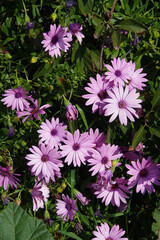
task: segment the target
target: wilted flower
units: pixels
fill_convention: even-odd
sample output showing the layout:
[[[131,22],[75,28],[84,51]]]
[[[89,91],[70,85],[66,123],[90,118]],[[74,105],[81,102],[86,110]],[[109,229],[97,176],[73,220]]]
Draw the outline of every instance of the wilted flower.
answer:
[[[61,55],[60,49],[66,53],[70,46],[69,42],[72,41],[72,38],[70,38],[67,32],[67,28],[63,28],[60,24],[57,28],[55,23],[54,25],[50,25],[50,30],[47,35],[47,33],[43,33],[43,35],[45,39],[40,43],[44,44],[45,51],[49,51],[49,56],[50,54],[53,58],[54,54],[57,59],[58,56],[62,56]]]
[[[0,187],[4,186],[3,187],[5,191],[8,187],[9,184],[11,187],[12,188],[17,188],[17,185],[21,186],[20,185],[18,182],[21,181],[16,177],[14,176],[20,176],[20,174],[16,174],[15,175],[14,170],[11,170],[11,166],[6,166],[8,167],[4,168],[0,166]]]
[[[72,1],[66,1],[66,6],[70,12],[71,7],[75,6],[77,3],[75,1],[71,0]]]
[[[14,127],[10,127],[9,129],[8,136],[11,137],[14,135],[15,135],[16,131],[15,131]]]
[[[76,201],[76,200],[71,201],[73,200],[67,195],[66,197],[63,193],[62,196],[63,201],[58,199],[57,202],[56,207],[57,211],[57,215],[60,215],[61,218],[63,218],[63,221],[67,221],[67,223],[70,218],[71,222],[74,218],[75,213],[76,214],[77,209],[75,205]]]
[[[34,22],[28,22],[26,23],[26,27],[29,31],[30,30],[34,28]]]
[[[81,205],[89,205],[87,204],[91,201],[90,200],[86,198],[83,194],[75,189],[74,190],[75,196],[76,196],[78,200],[83,204]]]
[[[69,34],[71,34],[70,37],[72,37],[72,35],[77,37],[78,40],[80,44],[82,43],[82,39],[85,37],[81,32],[82,28],[81,24],[77,23],[73,23],[69,25]]]
[[[70,104],[66,106],[66,111],[67,109],[66,116],[67,117],[69,121],[73,121],[77,120],[78,116],[78,111],[76,107],[74,105]]]

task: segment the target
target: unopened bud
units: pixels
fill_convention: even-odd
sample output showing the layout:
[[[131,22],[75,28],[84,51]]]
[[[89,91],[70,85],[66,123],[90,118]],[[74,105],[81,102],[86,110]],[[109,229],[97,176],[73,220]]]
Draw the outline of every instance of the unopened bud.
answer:
[[[56,13],[52,13],[51,17],[53,22],[55,22],[56,18],[57,18],[57,14]]]
[[[38,58],[33,56],[30,61],[30,63],[36,63]]]

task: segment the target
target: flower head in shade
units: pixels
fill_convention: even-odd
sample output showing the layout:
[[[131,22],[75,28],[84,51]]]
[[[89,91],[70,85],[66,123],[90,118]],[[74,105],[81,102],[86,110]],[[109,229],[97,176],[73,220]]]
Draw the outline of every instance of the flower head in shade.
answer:
[[[39,208],[44,208],[44,202],[47,202],[47,198],[49,197],[49,188],[43,183],[38,183],[36,182],[32,190],[31,189],[33,204],[33,211],[38,211]]]
[[[33,145],[32,148],[29,148],[32,154],[27,154],[25,158],[30,161],[26,164],[31,168],[31,171],[34,175],[39,177],[38,180],[45,179],[46,183],[48,183],[51,178],[53,182],[55,179],[56,172],[60,172],[60,167],[63,167],[62,161],[58,159],[60,158],[60,156],[59,152],[55,149],[52,149],[52,146],[48,144],[46,148],[44,144],[39,145],[39,148]]]
[[[104,142],[105,144],[105,141],[106,137],[104,133],[100,133],[99,135],[99,131],[98,127],[95,131],[95,133],[92,128],[90,128],[89,133],[89,135],[93,142],[94,143],[96,144],[96,148],[101,147]]]
[[[97,231],[93,231],[93,234],[97,237],[91,239],[94,240],[128,240],[128,238],[124,238],[122,237],[125,233],[126,232],[122,230],[124,229],[119,229],[119,225],[114,225],[111,229],[110,231],[109,225],[105,222],[103,223],[101,223],[101,225],[96,227]]]
[[[4,186],[3,187],[5,191],[8,187],[9,184],[11,187],[12,188],[17,188],[17,184],[18,185],[20,186],[19,182],[20,180],[15,176],[20,176],[20,174],[16,174],[15,175],[14,170],[11,170],[11,166],[6,166],[8,167],[4,168],[0,166],[0,187]]]
[[[26,23],[26,27],[29,31],[30,30],[34,28],[34,22],[28,22]]]
[[[145,147],[141,141],[135,149],[134,149],[131,147],[129,147],[129,150],[127,147],[127,153],[126,151],[124,155],[123,155],[126,159],[131,161],[138,160],[138,159],[143,157],[144,152],[142,151]]]
[[[138,93],[136,93],[136,89],[134,89],[131,91],[129,91],[129,87],[127,86],[126,85],[125,89],[121,86],[117,87],[115,87],[111,90],[113,91],[108,91],[108,94],[110,98],[108,98],[105,100],[106,104],[104,108],[105,113],[103,114],[106,116],[112,115],[109,120],[109,122],[113,122],[118,115],[121,125],[127,125],[127,118],[134,122],[135,121],[133,116],[137,117],[138,119],[138,116],[135,109],[137,108],[141,108],[140,102],[141,104],[142,100],[138,98],[140,94]]]
[[[78,23],[73,23],[69,25],[69,34],[71,34],[71,36],[69,37],[76,36],[80,44],[82,43],[82,40],[85,36],[81,33],[82,27],[82,25]]]
[[[59,148],[62,150],[61,155],[62,157],[66,157],[65,160],[68,164],[69,165],[73,162],[74,167],[79,166],[80,168],[81,164],[81,163],[86,164],[86,158],[84,157],[88,156],[88,152],[92,152],[93,148],[95,145],[90,139],[87,132],[80,134],[79,130],[78,129],[74,132],[73,136],[70,132],[67,132],[66,138],[64,141],[65,145],[63,145]]]
[[[130,163],[133,165],[127,165],[129,164],[124,165],[128,168],[128,172],[127,173],[132,176],[128,181],[128,185],[130,189],[136,185],[136,190],[137,194],[140,190],[142,194],[145,194],[145,190],[147,190],[150,195],[153,192],[155,192],[155,190],[152,184],[155,184],[160,186],[160,180],[159,173],[160,175],[159,167],[160,169],[160,164],[154,163],[150,156],[149,158],[148,156],[147,161],[144,157],[141,162],[141,164],[139,160],[135,161],[137,162],[133,161]]]
[[[118,146],[114,145],[111,146],[110,144],[103,144],[99,149],[98,147],[98,151],[94,151],[94,152],[88,160],[89,164],[89,166],[92,166],[90,170],[88,171],[92,171],[92,176],[96,174],[97,173],[102,172],[112,167],[112,162],[115,158],[116,159],[120,158],[123,154],[120,153],[119,148]]]
[[[129,198],[124,192],[130,193],[127,186],[124,185],[127,184],[127,180],[123,177],[119,178],[117,178],[113,181],[110,177],[110,175],[105,179],[106,176],[103,173],[103,175],[99,181],[99,186],[97,187],[97,191],[94,192],[97,198],[102,198],[102,202],[105,202],[106,207],[111,201],[111,204],[114,206],[120,207],[121,202],[126,204],[127,203],[126,198]],[[97,184],[98,186],[98,183]]]
[[[38,100],[36,99],[37,100],[32,100],[32,104],[23,111],[21,112],[17,111],[16,114],[17,112],[17,117],[20,118],[20,117],[24,117],[22,121],[24,123],[29,116],[32,121],[33,119],[33,117],[37,119],[37,120],[41,120],[39,118],[39,114],[45,114],[44,108],[45,109],[49,107],[51,106],[48,104],[46,104],[40,107],[39,106]]]
[[[41,129],[37,131],[39,134],[40,139],[41,137],[40,143],[43,142],[47,145],[47,144],[51,144],[53,148],[54,147],[57,148],[61,145],[61,141],[64,141],[64,137],[65,137],[67,131],[65,129],[68,127],[62,123],[59,122],[59,118],[56,118],[56,120],[53,116],[50,123],[50,121],[46,119],[46,121],[42,123],[40,127]]]
[[[5,94],[3,94],[4,98],[0,100],[2,101],[5,106],[6,104],[8,108],[9,107],[11,106],[12,111],[13,110],[15,109],[19,111],[24,111],[25,108],[29,107],[29,102],[25,99],[30,99],[30,97],[26,95],[29,93],[26,91],[24,91],[24,88],[19,86],[18,88],[13,89],[9,89],[5,91]]]
[[[90,76],[90,79],[91,83],[88,83],[88,86],[90,87],[85,87],[85,90],[90,93],[82,96],[83,98],[88,99],[85,105],[93,105],[92,108],[92,112],[95,113],[99,108],[99,113],[102,114],[103,112],[103,108],[105,104],[104,101],[107,97],[108,82],[105,82],[103,77],[101,77],[98,73],[96,77],[98,79],[96,80]]]
[[[74,105],[70,104],[66,106],[66,111],[67,109],[66,116],[69,121],[73,121],[77,120],[78,116],[78,111],[76,107]]]
[[[130,69],[128,64],[125,59],[121,60],[119,59],[121,58],[113,58],[115,59],[110,62],[112,62],[112,66],[111,66],[107,64],[105,66],[109,71],[105,73],[106,77],[109,81],[114,81],[114,84],[117,86],[122,85],[120,86],[124,86],[126,81],[127,82],[128,82],[127,78],[128,79],[130,75]]]
[[[66,197],[63,193],[62,196],[63,201],[58,199],[57,202],[56,206],[57,212],[56,211],[57,215],[59,215],[62,219],[63,217],[63,221],[67,221],[67,223],[70,218],[71,222],[74,218],[75,213],[76,214],[77,209],[75,205],[76,201],[76,200],[71,201],[73,200],[67,195]]]
[[[143,87],[147,86],[145,85],[147,84],[143,84],[149,80],[144,77],[148,74],[144,73],[142,73],[143,69],[144,68],[141,68],[135,71],[135,63],[131,63],[133,62],[131,61],[127,64],[129,64],[130,70],[129,85],[130,90],[134,89],[132,88],[137,88],[139,90],[143,90]]]
[[[72,38],[68,35],[67,30],[67,28],[63,28],[60,24],[57,28],[56,24],[53,25],[50,25],[50,30],[47,35],[47,33],[43,33],[43,35],[45,39],[40,43],[44,44],[45,51],[49,51],[49,56],[50,54],[53,58],[54,54],[56,58],[59,56],[61,56],[61,54],[60,50],[64,52],[67,52],[70,46],[69,42],[72,41]]]

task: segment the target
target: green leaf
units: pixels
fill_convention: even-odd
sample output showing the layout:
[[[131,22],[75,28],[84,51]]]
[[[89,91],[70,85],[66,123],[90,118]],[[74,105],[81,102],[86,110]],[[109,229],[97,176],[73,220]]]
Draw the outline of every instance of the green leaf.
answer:
[[[101,22],[103,23],[101,23],[98,25],[96,27],[94,35],[94,38],[97,39],[102,35],[102,33],[106,28],[105,27],[105,23]]]
[[[114,49],[118,50],[119,48],[121,38],[120,37],[120,32],[118,31],[114,31],[112,35],[112,40]]]
[[[156,91],[154,95],[152,102],[151,100],[152,105],[152,109],[153,108],[160,104],[160,85],[159,87]]]
[[[73,199],[74,194],[75,180],[75,170],[71,170],[71,196]]]
[[[153,222],[152,226],[152,230],[155,234],[159,235],[158,234],[160,230],[160,210],[156,209],[155,210],[153,213],[153,218],[154,218],[156,222]]]
[[[145,126],[141,126],[137,132],[136,132],[134,137],[132,141],[132,148],[135,149],[140,142],[143,141],[146,133]]]
[[[79,8],[83,15],[85,15],[89,13],[92,9],[93,8],[94,0],[78,0],[78,2]]]
[[[146,29],[146,27],[140,23],[132,19],[125,19],[121,21],[117,26],[118,27],[121,29],[128,30],[126,31],[131,31],[135,33],[141,33],[145,31]]]
[[[100,52],[97,50],[91,50],[90,53],[91,53],[91,57],[93,61],[94,64],[99,71],[100,67]]]
[[[62,234],[67,236],[71,238],[71,239],[82,240],[84,240],[82,238],[78,237],[75,233],[63,231],[61,229],[59,232]]]
[[[76,108],[77,108],[79,113],[80,113],[82,119],[86,128],[87,131],[88,129],[88,125],[84,112],[79,106],[80,105],[76,104]]]
[[[45,240],[53,240],[52,236],[47,229],[42,220],[40,220],[34,217],[30,217],[23,209],[14,203],[9,203],[8,207],[0,213],[0,239],[13,240],[40,240],[38,239]]]
[[[79,212],[77,212],[78,216],[85,225],[90,226],[90,223],[86,216],[85,216]]]
[[[149,130],[151,134],[153,134],[158,137],[160,138],[160,127],[153,127],[149,126]]]

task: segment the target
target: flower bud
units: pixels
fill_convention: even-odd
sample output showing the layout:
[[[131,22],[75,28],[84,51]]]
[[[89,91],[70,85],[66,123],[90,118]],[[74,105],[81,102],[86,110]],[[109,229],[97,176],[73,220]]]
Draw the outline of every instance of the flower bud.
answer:
[[[19,207],[21,203],[21,199],[20,198],[16,198],[15,202]]]
[[[38,58],[33,56],[30,61],[30,63],[36,63]]]
[[[63,191],[64,190],[60,187],[58,187],[57,190],[58,193],[62,193]]]
[[[70,104],[67,106],[66,107],[66,111],[67,109],[66,116],[70,122],[73,121],[77,120],[78,116],[78,111],[76,107],[74,105]]]
[[[44,215],[45,219],[50,219],[50,215],[47,209],[46,208]]]
[[[66,183],[64,182],[61,184],[61,188],[64,190],[66,187]]]
[[[51,17],[53,22],[55,22],[56,18],[57,18],[57,14],[56,13],[52,13]]]

